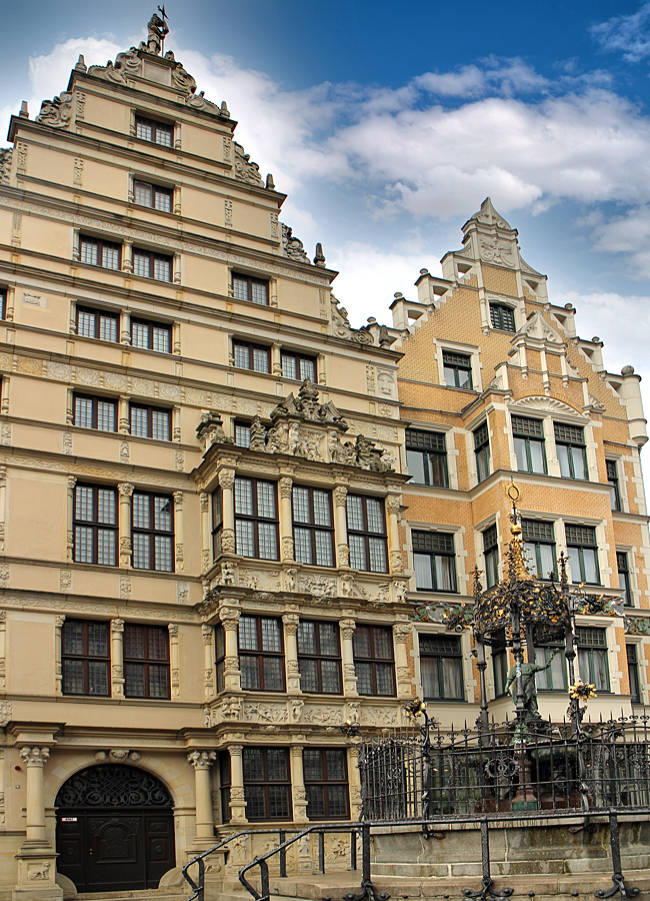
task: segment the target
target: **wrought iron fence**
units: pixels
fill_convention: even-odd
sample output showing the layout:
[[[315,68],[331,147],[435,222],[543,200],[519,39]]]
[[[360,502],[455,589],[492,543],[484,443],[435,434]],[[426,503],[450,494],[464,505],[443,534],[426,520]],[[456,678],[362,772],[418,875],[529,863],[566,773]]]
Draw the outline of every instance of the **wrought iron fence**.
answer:
[[[490,724],[478,731],[467,729],[444,731],[434,726],[423,736],[420,730],[401,730],[377,739],[363,739],[359,756],[362,796],[362,818],[369,821],[426,820],[476,814],[496,814],[517,816],[534,811],[579,810],[604,811],[612,807],[632,810],[650,805],[650,751],[649,716],[643,715],[584,724],[577,734],[569,724],[542,723],[522,736],[513,723]]]

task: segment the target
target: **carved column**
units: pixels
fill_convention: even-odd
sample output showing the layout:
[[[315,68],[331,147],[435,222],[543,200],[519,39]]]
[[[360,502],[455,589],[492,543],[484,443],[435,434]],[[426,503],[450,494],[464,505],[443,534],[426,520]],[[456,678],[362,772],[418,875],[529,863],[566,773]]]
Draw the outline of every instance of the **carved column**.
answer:
[[[180,697],[180,658],[179,635],[179,628],[178,624],[170,623],[168,626],[169,635],[170,671],[170,694],[172,699]]]
[[[393,625],[393,632],[395,655],[395,666],[397,698],[408,698],[412,697],[412,687],[408,663],[406,647],[406,640],[412,631],[411,625],[407,623],[397,623]]]
[[[298,660],[297,641],[297,633],[299,621],[299,616],[296,614],[284,614],[282,618],[284,626],[285,656],[287,683],[287,693],[294,693],[300,692],[300,680]]]
[[[76,477],[72,476],[68,476],[67,481],[67,530],[66,553],[66,558],[68,562],[72,562],[74,551],[74,535],[73,526],[74,512]]]
[[[174,525],[175,547],[175,572],[183,572],[184,568],[184,539],[183,506],[183,491],[177,490],[172,492],[172,496],[174,501]]]
[[[387,519],[389,547],[390,569],[390,573],[401,573],[403,570],[403,558],[400,545],[399,525],[400,499],[398,495],[388,495],[386,502]]]
[[[119,561],[120,567],[131,567],[132,544],[131,531],[131,500],[134,489],[133,484],[126,482],[118,483],[119,501]]]
[[[118,408],[118,433],[127,435],[130,434],[130,425],[129,408],[130,398],[126,395],[121,395],[119,399]]]
[[[34,747],[23,747],[20,752],[20,758],[26,769],[26,843],[41,844],[46,845],[44,796],[43,789],[43,769],[49,757],[50,751],[48,747]]]
[[[292,517],[292,497],[293,479],[288,476],[284,476],[279,479],[279,494],[280,498],[279,519],[279,525],[281,552],[281,561],[294,561],[294,555],[293,528]]]
[[[120,343],[124,345],[131,345],[131,324],[130,313],[123,310],[121,313],[121,320]]]
[[[290,749],[291,780],[292,786],[293,820],[297,823],[307,823],[307,800],[306,791],[304,783],[303,760],[303,745],[292,745]]]
[[[245,795],[243,777],[243,745],[234,744],[229,746],[231,773],[230,801],[231,825],[247,824]]]
[[[124,698],[124,693],[123,641],[124,624],[124,620],[120,619],[113,619],[110,624],[111,642],[111,688],[113,698]]]
[[[210,771],[215,761],[217,756],[215,751],[201,751],[197,750],[188,753],[187,758],[195,773],[195,794],[196,828],[195,838],[197,842],[214,842],[214,818],[213,814]]]
[[[7,671],[7,661],[6,656],[7,652],[6,631],[6,611],[2,610],[0,613],[0,691],[6,691]]]
[[[361,815],[361,784],[359,766],[359,744],[353,743],[347,748],[348,764],[348,774],[350,802],[350,819],[354,821],[359,819]]]
[[[200,494],[201,539],[201,574],[206,573],[210,567],[213,559],[212,537],[212,533],[210,517],[210,495],[203,490]]]
[[[241,680],[238,651],[238,634],[239,610],[234,607],[224,607],[220,610],[219,617],[224,629],[224,645],[225,649],[224,660],[224,691],[241,691]]]
[[[55,693],[60,696],[62,692],[63,671],[62,670],[62,630],[65,620],[65,615],[55,616]],[[1,655],[4,660],[4,652]]]
[[[234,470],[230,469],[224,469],[219,472],[218,479],[222,494],[221,501],[222,518],[221,547],[222,552],[229,554],[235,553],[234,503],[233,489],[235,474]]]
[[[343,690],[344,696],[358,696],[356,674],[354,662],[353,641],[353,637],[356,626],[356,622],[352,619],[344,619],[340,621],[341,646],[343,677]]]
[[[204,696],[206,700],[210,700],[216,693],[215,684],[215,643],[214,630],[211,625],[205,623],[201,626],[204,650]]]
[[[348,490],[346,486],[342,485],[337,485],[334,490],[334,529],[337,560],[338,567],[348,567],[350,555],[347,532],[347,523],[346,506]]]
[[[133,240],[124,240],[122,246],[122,271],[129,274],[133,273]]]

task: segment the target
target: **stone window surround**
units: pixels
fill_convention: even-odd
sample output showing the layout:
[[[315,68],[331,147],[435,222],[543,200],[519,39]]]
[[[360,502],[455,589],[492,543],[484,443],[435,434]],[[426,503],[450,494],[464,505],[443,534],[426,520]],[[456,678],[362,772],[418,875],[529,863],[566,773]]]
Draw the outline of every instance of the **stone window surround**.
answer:
[[[137,249],[142,249],[158,255],[170,256],[172,260],[172,277],[170,281],[163,281],[151,277],[139,276],[133,273],[133,250],[134,240],[130,238],[118,238],[114,235],[97,229],[74,227],[72,231],[72,261],[74,266],[87,266],[91,269],[102,269],[102,267],[82,263],[80,259],[80,238],[81,234],[90,238],[105,239],[119,245],[121,249],[121,269],[111,270],[117,274],[121,273],[129,278],[134,278],[149,284],[175,286],[182,285],[182,257],[180,253],[175,251],[165,251],[165,248],[140,239],[137,240]]]
[[[475,418],[468,423],[463,431],[465,435],[468,466],[469,484],[471,488],[484,484],[494,471],[494,462],[492,454],[492,449],[494,437],[490,418],[487,410],[482,410]],[[483,423],[487,427],[489,447],[489,471],[485,479],[479,480],[476,459],[475,437],[474,433]]]
[[[454,536],[454,561],[456,569],[456,592],[435,591],[430,593],[437,597],[447,594],[452,601],[458,602],[458,598],[471,592],[471,581],[466,568],[466,561],[467,553],[464,543],[466,531],[461,525],[454,526],[436,523],[412,521],[404,523],[407,541],[407,567],[413,574],[409,581],[409,592],[416,592],[412,542],[412,531],[425,531],[450,534]],[[428,593],[420,591],[421,596]]]
[[[137,405],[160,408],[165,407],[154,399],[133,395],[118,394],[114,391],[94,387],[90,390],[81,392],[75,387],[70,386],[66,391],[66,406],[65,419],[66,427],[77,429],[85,433],[93,430],[74,425],[74,395],[80,393],[100,399],[117,400],[117,429],[113,432],[96,430],[103,436],[121,436],[123,441],[126,436],[130,440],[150,443],[160,441],[164,445],[181,442],[181,406],[177,404],[166,407],[171,413],[171,436],[169,441],[150,438],[143,438],[131,434],[129,409],[132,402]],[[3,376],[3,395],[5,378]]]
[[[465,629],[458,637],[460,641],[462,660],[462,671],[464,700],[442,701],[438,700],[428,703],[472,703],[474,699],[474,693],[475,679],[473,671],[473,658],[471,652],[471,636],[469,631]],[[422,681],[419,647],[419,634],[428,635],[438,634],[449,635],[441,627],[431,624],[417,623],[417,641],[414,641],[415,647],[414,659],[415,667],[415,673],[416,695],[421,698],[424,696]]]
[[[481,393],[483,389],[481,375],[480,350],[478,346],[443,339],[433,338],[434,354],[438,369],[438,382],[441,387],[450,388],[454,390],[461,390],[477,394]],[[472,388],[456,388],[446,385],[444,373],[443,350],[467,355],[470,359],[472,382]]]
[[[127,198],[129,203],[141,209],[150,209],[154,212],[161,213],[164,215],[181,215],[182,211],[181,204],[181,190],[180,186],[171,180],[159,177],[158,170],[154,176],[149,173],[142,173],[132,172],[128,173],[128,181]],[[171,210],[168,212],[152,207],[148,207],[136,203],[135,198],[135,181],[147,183],[155,188],[158,187],[172,191],[171,206]]]
[[[496,304],[510,307],[514,315],[514,332],[506,332],[506,334],[515,334],[524,324],[526,320],[525,300],[520,298],[515,298],[508,296],[500,296],[494,292],[489,292],[481,291],[481,297],[479,302],[480,308],[481,324],[484,335],[492,331],[502,332],[503,330],[494,328],[492,324],[490,312],[490,304]]]
[[[439,490],[459,490],[457,460],[459,453],[454,441],[454,436],[458,429],[446,423],[436,423],[428,421],[409,419],[409,428],[418,431],[432,431],[444,433],[445,438],[447,465],[448,488]],[[400,444],[401,471],[407,474],[405,443]],[[440,486],[429,486],[417,484],[417,489],[432,490],[437,490]],[[413,483],[407,483],[404,487],[408,490],[409,485],[413,487]]]

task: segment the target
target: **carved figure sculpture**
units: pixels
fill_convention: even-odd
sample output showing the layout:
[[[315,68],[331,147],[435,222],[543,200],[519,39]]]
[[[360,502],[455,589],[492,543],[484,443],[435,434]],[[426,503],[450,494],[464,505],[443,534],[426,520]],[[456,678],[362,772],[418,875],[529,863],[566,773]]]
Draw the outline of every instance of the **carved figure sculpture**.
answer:
[[[164,20],[155,12],[154,13],[148,23],[148,38],[146,48],[149,53],[155,54],[159,54],[161,50],[162,42],[164,38],[169,32],[169,28]]]
[[[535,677],[536,673],[544,671],[550,667],[556,655],[561,651],[558,647],[553,653],[546,664],[525,663],[521,664],[522,685],[524,700],[525,720],[536,719],[540,716],[538,708],[536,682]],[[504,688],[505,693],[511,695],[510,689],[517,677],[517,667],[514,666],[509,670],[508,675]]]

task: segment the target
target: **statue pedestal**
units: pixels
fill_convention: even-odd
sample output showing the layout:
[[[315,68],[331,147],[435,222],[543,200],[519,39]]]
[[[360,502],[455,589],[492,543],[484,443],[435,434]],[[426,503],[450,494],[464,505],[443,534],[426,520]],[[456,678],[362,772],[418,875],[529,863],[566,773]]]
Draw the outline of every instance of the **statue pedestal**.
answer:
[[[56,882],[56,862],[57,854],[48,847],[36,842],[32,847],[30,842],[25,842],[16,856],[18,863],[18,881],[12,892],[12,901],[63,901],[63,890]]]

